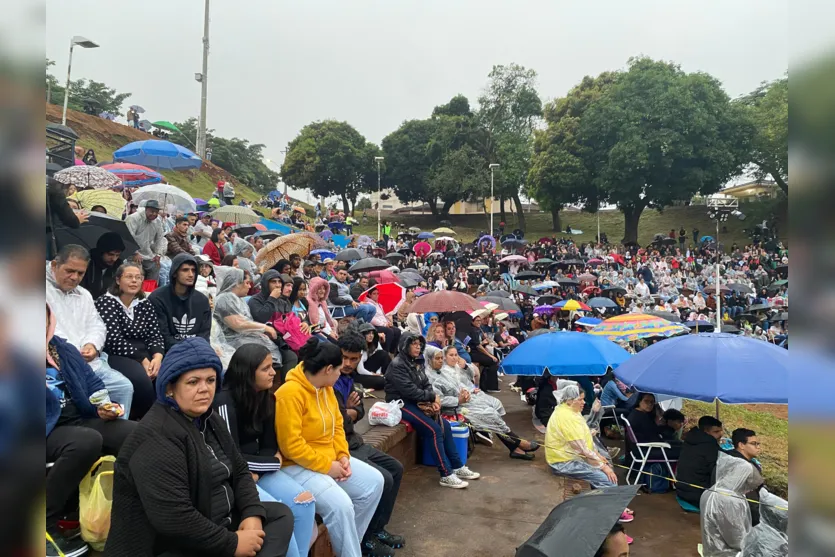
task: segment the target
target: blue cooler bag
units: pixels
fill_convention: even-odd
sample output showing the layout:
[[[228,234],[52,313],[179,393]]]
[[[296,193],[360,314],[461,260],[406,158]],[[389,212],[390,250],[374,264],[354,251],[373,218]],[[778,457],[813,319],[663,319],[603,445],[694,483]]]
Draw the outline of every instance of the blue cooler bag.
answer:
[[[454,422],[450,422],[452,437],[462,463],[466,465],[468,451],[469,433],[469,428]],[[437,455],[432,436],[425,436],[421,438],[421,454],[420,461],[423,465],[435,467],[439,465]]]

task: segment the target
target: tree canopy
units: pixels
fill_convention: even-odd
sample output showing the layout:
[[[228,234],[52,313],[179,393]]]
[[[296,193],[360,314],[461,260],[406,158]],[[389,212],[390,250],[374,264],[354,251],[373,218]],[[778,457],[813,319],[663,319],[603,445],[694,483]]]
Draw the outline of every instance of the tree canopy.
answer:
[[[70,81],[70,93],[68,101],[68,108],[82,112],[87,112],[86,108],[95,109],[95,115],[105,111],[121,115],[123,102],[132,95],[130,93],[119,93],[114,89],[101,82],[82,78]],[[63,105],[65,93],[65,82],[59,82],[57,78],[50,73],[50,68],[56,65],[54,61],[46,58],[46,76],[49,92],[49,103],[59,105]]]
[[[343,210],[348,214],[360,193],[371,191],[372,183],[376,187],[376,166],[373,159],[379,154],[379,147],[368,142],[350,123],[326,120],[321,122],[315,122],[304,127],[296,138],[291,141],[281,171],[282,178],[290,186],[301,189],[308,189],[317,197],[339,196],[343,203]]]
[[[754,173],[757,179],[763,179],[769,176],[777,183],[784,193],[788,194],[788,108],[789,96],[788,77],[764,84],[738,102],[746,107],[751,121],[755,128],[751,141],[751,162],[756,168]]]

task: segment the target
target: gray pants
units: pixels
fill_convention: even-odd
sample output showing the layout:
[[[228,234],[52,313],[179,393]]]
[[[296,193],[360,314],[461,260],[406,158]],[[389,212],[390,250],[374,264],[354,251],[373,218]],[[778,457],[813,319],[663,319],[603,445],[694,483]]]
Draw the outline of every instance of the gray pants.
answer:
[[[142,259],[142,266],[144,274],[144,278],[147,280],[157,280],[159,276],[159,272],[160,268],[159,264],[152,259]]]

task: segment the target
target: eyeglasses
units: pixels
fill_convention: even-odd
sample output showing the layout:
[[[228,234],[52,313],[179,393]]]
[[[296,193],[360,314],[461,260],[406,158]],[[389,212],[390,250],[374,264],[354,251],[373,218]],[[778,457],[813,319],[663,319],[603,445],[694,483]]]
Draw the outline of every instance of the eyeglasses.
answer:
[[[759,442],[750,442],[745,444],[750,445],[756,447],[760,447],[761,445],[761,443]]]

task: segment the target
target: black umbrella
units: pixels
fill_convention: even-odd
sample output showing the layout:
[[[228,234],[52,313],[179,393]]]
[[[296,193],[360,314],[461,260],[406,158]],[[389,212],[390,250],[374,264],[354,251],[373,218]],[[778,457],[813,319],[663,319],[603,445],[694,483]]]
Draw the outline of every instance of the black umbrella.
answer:
[[[721,332],[725,333],[734,334],[738,334],[742,331],[739,328],[733,325],[723,324],[721,328]]]
[[[487,296],[487,297],[479,299],[481,301],[486,301],[498,305],[500,310],[507,312],[521,312],[521,308],[515,303],[508,298],[500,297]]]
[[[252,225],[243,224],[239,224],[232,227],[233,231],[237,232],[239,237],[243,237],[250,236],[259,231]]]
[[[613,294],[617,295],[618,294],[625,295],[627,291],[623,288],[619,287],[610,287],[602,290],[601,294],[605,295],[609,294]]]
[[[404,255],[413,255],[416,253],[410,248],[401,248],[397,250],[398,253]]]
[[[136,246],[138,250],[138,245],[129,230],[125,221],[117,218],[100,213],[93,212],[88,215],[88,222],[84,226],[91,225],[101,227],[109,231],[114,232],[121,237],[126,246]],[[128,252],[126,248],[127,253],[134,253],[135,250]]]
[[[646,314],[661,318],[670,321],[674,323],[679,323],[682,321],[680,316],[670,312],[660,311],[647,311]]]
[[[281,233],[274,231],[261,231],[258,235],[259,237],[264,239],[265,242],[269,242],[269,241],[278,237],[282,235]]]
[[[745,285],[737,283],[728,283],[727,286],[730,290],[743,294],[752,294],[755,292],[751,288]]]
[[[523,247],[528,243],[521,239],[509,239],[503,242],[502,241],[502,246],[513,249]]]
[[[536,303],[538,305],[552,305],[561,299],[557,296],[551,295],[544,295],[537,298]]]
[[[401,254],[402,253],[392,252],[394,253],[389,253],[385,255],[385,259],[390,260],[400,260],[405,259],[405,255]]]
[[[668,238],[663,239],[661,243],[665,245],[674,245],[676,244],[676,240],[668,237]]]
[[[349,272],[353,273],[364,272],[368,272],[387,269],[392,266],[388,261],[376,258],[371,257],[360,260],[349,268]]]
[[[640,485],[624,485],[589,491],[571,498],[556,506],[542,524],[526,542],[517,549],[516,557],[551,557],[556,556],[593,557],[605,540],[610,531],[639,489]]]
[[[360,260],[368,256],[367,254],[357,249],[353,248],[349,248],[339,252],[336,256],[336,261],[351,261]],[[388,262],[384,268],[387,268],[391,266]]]
[[[63,247],[70,244],[76,244],[85,247],[88,251],[96,248],[98,242],[101,237],[107,234],[112,234],[116,233],[103,227],[89,224],[84,224],[76,229],[61,227],[54,229],[56,243],[59,250]],[[138,251],[139,247],[131,236],[129,240],[123,237],[122,240],[125,247],[123,253],[126,257],[132,255]]]
[[[533,265],[541,265],[545,266],[553,264],[554,262],[552,259],[548,258],[543,258],[536,260]]]
[[[512,287],[513,290],[520,293],[532,296],[536,296],[538,294],[533,288],[523,285],[517,285],[514,287]]]
[[[565,260],[557,261],[552,264],[551,263],[551,267],[561,267],[566,268],[573,265],[576,266],[582,266],[586,264],[583,261],[578,259],[567,259]]]
[[[776,272],[779,276],[783,278],[787,278],[788,272],[788,265],[781,265],[776,267]]]
[[[775,317],[770,320],[777,322],[782,321],[787,321],[788,319],[788,312],[782,312]]]
[[[760,321],[762,317],[752,314],[748,313],[744,313],[736,316],[736,321],[747,321],[752,323],[756,323]]]
[[[748,309],[749,312],[761,311],[770,310],[771,306],[767,304],[753,304],[755,305],[751,305]]]
[[[495,291],[488,292],[487,297],[495,297],[508,298],[510,297],[510,293],[504,290],[495,290]]]
[[[515,277],[516,280],[534,280],[542,278],[542,274],[534,271],[526,270],[528,271],[523,271],[517,274]]]
[[[419,283],[419,281],[414,280],[410,274],[405,276],[400,276],[398,280],[401,285],[405,288],[411,288],[416,287]]]
[[[558,283],[562,286],[579,286],[579,281],[569,278],[560,278],[559,280],[558,278]]]
[[[403,270],[399,273],[401,277],[406,277],[410,278],[418,283],[424,280],[424,278],[416,269],[408,268]]]

